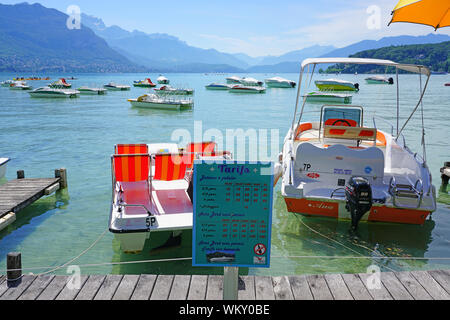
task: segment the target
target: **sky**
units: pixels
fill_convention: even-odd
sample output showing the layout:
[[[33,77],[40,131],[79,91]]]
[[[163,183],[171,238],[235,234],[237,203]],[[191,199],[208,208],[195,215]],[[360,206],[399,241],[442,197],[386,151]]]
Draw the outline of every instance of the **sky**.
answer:
[[[377,40],[385,36],[408,35],[425,35],[430,33],[438,33],[450,35],[450,27],[440,29],[436,32],[431,27],[404,23],[395,23],[388,27],[392,10],[399,0],[243,0],[173,0],[167,1],[133,0],[123,1],[101,0],[40,0],[39,3],[46,7],[53,8],[66,13],[69,6],[77,5],[82,13],[101,18],[107,26],[116,25],[128,31],[138,30],[148,33],[165,33],[175,36],[193,46],[208,49],[213,48],[226,53],[244,53],[253,57],[270,55],[277,56],[292,51],[315,45],[332,45],[339,48],[366,39]],[[0,0],[1,4],[16,4],[24,1]]]

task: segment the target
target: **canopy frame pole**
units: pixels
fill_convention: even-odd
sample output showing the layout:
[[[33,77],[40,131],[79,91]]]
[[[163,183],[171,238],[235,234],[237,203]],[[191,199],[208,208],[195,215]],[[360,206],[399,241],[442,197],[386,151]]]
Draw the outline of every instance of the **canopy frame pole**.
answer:
[[[424,163],[423,161],[423,166],[426,167],[427,160],[426,145],[425,141],[426,142],[425,138],[426,134],[425,130],[424,111],[423,99],[421,102],[421,112],[422,130],[422,141],[423,153],[423,157]],[[419,76],[420,90],[422,93],[422,73],[419,73]]]
[[[397,66],[396,68],[396,79],[397,97],[397,135],[399,135],[400,119],[400,96],[399,79],[399,71]]]

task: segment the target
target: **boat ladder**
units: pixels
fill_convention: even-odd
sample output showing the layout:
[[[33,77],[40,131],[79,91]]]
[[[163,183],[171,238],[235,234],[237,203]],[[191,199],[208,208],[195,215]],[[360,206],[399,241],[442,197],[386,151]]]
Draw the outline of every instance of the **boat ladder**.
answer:
[[[423,190],[423,183],[421,179],[417,180],[414,186],[410,184],[401,184],[397,183],[395,177],[392,177],[390,182],[389,189],[389,193],[392,195],[394,207],[401,208],[417,209],[421,206],[423,198],[424,191]],[[407,205],[401,203],[401,199],[416,199],[416,205]],[[410,203],[412,201],[407,201]]]

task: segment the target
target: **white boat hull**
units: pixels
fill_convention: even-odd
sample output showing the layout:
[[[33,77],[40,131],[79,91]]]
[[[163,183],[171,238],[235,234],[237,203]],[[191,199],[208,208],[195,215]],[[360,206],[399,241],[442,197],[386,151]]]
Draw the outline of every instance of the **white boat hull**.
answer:
[[[164,103],[148,102],[144,101],[140,102],[140,101],[129,100],[129,101],[133,107],[144,108],[152,109],[173,110],[179,110],[192,108],[193,104],[192,103],[184,104],[180,104],[174,103],[172,104]]]
[[[268,81],[267,83],[266,81],[266,86],[270,88],[295,88],[296,85],[292,83],[286,82],[272,82]]]
[[[70,94],[66,94],[50,93],[37,93],[29,92],[30,96],[36,98],[77,98],[78,96],[78,94],[74,93]]]

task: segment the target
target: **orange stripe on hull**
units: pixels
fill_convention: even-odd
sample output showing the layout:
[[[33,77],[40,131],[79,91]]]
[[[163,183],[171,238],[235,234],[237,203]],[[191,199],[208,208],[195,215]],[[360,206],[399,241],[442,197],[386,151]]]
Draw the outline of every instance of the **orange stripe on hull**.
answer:
[[[392,208],[384,206],[380,207],[372,207],[370,214],[368,216],[368,221],[373,222],[384,222],[408,224],[423,225],[431,213],[432,212],[407,209]],[[329,217],[339,219],[339,203],[337,202],[315,201],[303,199],[284,198],[289,212]]]

